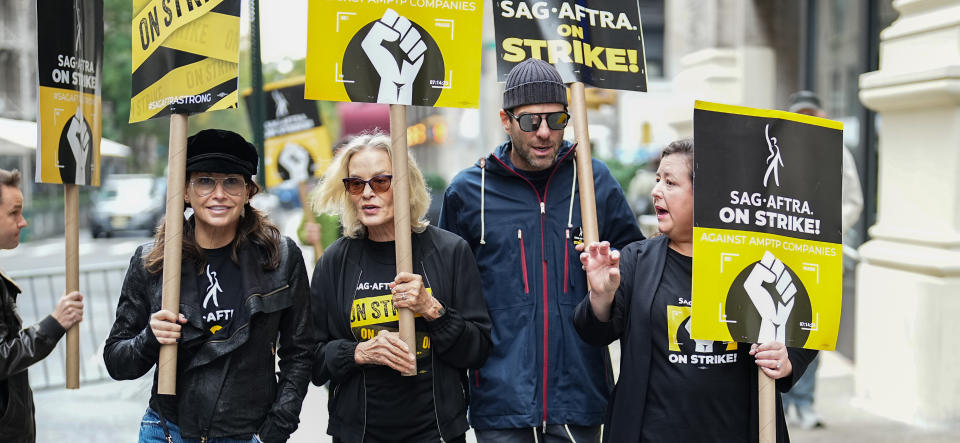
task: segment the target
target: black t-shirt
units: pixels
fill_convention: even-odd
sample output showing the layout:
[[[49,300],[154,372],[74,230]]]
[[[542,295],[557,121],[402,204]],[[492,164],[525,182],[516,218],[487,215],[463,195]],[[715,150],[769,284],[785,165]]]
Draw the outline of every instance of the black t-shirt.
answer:
[[[435,442],[440,440],[433,400],[431,345],[425,320],[418,314],[415,318],[417,349],[417,376],[406,377],[388,366],[372,365],[364,369],[367,396],[365,441],[370,443],[381,442]],[[382,330],[398,332],[398,311],[393,307],[391,290],[388,286],[396,277],[395,250],[394,242],[376,242],[365,239],[365,251],[360,262],[361,274],[356,290],[350,316],[351,328],[356,339],[361,342],[369,340]]]
[[[653,337],[653,349],[641,442],[679,441],[692,443],[701,442],[749,442],[750,374],[756,373],[745,366],[755,366],[746,349],[734,342],[696,340],[690,339],[692,259],[668,248],[663,275],[654,297],[651,314]]]
[[[201,293],[201,311],[204,328],[209,335],[210,339],[222,340],[230,337],[236,331],[234,318],[244,308],[242,299],[244,295],[240,287],[241,272],[239,266],[231,259],[232,249],[230,245],[217,249],[203,249],[207,262],[203,269],[203,273],[198,277],[197,287]]]

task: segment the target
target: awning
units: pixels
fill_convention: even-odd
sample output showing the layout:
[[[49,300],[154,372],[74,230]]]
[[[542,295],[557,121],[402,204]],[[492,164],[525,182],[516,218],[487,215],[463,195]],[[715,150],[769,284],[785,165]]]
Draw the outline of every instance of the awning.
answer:
[[[38,138],[37,125],[34,121],[17,120],[0,118],[0,155],[34,155]],[[100,147],[101,156],[126,158],[131,154],[131,147],[106,139],[102,137]]]

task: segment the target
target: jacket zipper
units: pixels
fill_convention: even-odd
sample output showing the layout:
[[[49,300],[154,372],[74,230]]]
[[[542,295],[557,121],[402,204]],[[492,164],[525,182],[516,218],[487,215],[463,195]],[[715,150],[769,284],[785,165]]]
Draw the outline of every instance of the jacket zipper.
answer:
[[[575,144],[562,158],[558,158],[547,181],[542,199],[535,185],[526,178],[508,166],[494,154],[493,158],[500,163],[503,167],[512,172],[531,186],[538,200],[540,212],[540,221],[541,251],[543,282],[543,298],[544,302],[543,309],[544,322],[543,335],[543,352],[542,389],[543,413],[542,418],[543,433],[546,433],[547,417],[547,388],[548,366],[549,334],[549,322],[547,264],[545,253],[544,224],[546,198],[550,183],[561,162],[577,150]],[[525,258],[524,260],[524,269],[525,291],[529,293],[527,284]],[[524,254],[523,244],[521,239],[521,256]],[[521,235],[520,229],[517,236]]]
[[[435,377],[437,367],[435,357],[434,359],[435,352],[431,351],[430,358],[431,356],[431,383],[433,400],[436,423],[437,428],[441,443],[445,442],[440,426],[437,400],[436,393],[436,375]]]
[[[524,293],[529,294],[528,274],[525,255],[525,249],[522,234],[522,230],[518,229],[518,238],[520,246],[521,258],[522,273],[524,288]]]

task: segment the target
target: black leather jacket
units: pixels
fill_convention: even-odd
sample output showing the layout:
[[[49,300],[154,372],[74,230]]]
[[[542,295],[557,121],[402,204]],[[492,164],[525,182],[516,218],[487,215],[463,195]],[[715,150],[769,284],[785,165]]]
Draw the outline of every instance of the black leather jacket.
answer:
[[[258,259],[260,255],[252,246],[241,246],[239,257],[246,315],[235,316],[236,328],[232,336],[223,340],[209,340],[205,337],[200,312],[203,294],[196,284],[195,263],[182,262],[180,311],[187,318],[178,351],[176,406],[159,399],[155,373],[150,405],[167,419],[179,425],[183,436],[188,438],[251,437],[255,432],[266,443],[285,442],[297,427],[302,402],[310,380],[313,338],[309,318],[309,286],[301,252],[291,239],[281,241],[281,264],[275,271],[264,271]],[[162,273],[150,274],[144,269],[144,260],[152,247],[143,244],[134,254],[125,278],[118,304],[116,320],[104,347],[104,361],[111,376],[118,380],[139,378],[156,365],[160,346],[149,325],[149,316],[161,309]],[[275,373],[275,355],[279,355],[279,381]]]
[[[21,290],[15,283],[4,275],[0,273],[0,441],[11,443],[32,443],[36,439],[33,396],[30,388],[27,368],[43,359],[53,350],[65,331],[62,327],[52,316],[48,316],[38,324],[22,330],[22,322],[16,311],[16,299]]]

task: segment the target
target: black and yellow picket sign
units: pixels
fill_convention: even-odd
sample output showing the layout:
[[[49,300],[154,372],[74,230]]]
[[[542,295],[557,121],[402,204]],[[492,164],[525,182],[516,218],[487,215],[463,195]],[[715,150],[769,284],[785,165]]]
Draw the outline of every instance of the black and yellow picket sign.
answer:
[[[264,85],[266,100],[266,119],[264,123],[265,144],[264,155],[265,184],[269,189],[285,182],[299,183],[311,177],[320,178],[332,159],[331,138],[327,128],[323,125],[316,101],[304,99],[305,77],[300,77]],[[244,97],[247,102],[251,100],[250,90],[245,90]]]
[[[37,119],[39,126],[39,141],[36,153],[36,182],[88,185],[99,186],[101,125],[101,89],[103,46],[103,5],[101,1],[81,2],[54,0],[40,0],[38,4],[38,77],[39,81]]]
[[[366,341],[372,339],[382,331],[398,332],[399,309],[392,304],[393,295],[388,293],[383,295],[355,299],[352,304],[350,315],[350,327],[357,341]],[[416,331],[416,338],[415,355],[418,360],[430,356],[431,348],[431,338],[426,329]],[[431,288],[425,288],[427,294],[432,294]],[[418,319],[423,319],[418,313],[413,316]]]
[[[789,346],[825,350],[834,350],[839,326],[842,288],[841,197],[842,123],[793,113],[724,105],[697,101],[694,114],[695,155],[692,311],[692,336],[697,339],[761,343],[776,340]]]
[[[330,0],[311,0],[309,5],[306,97],[310,99],[350,102],[369,102],[425,106],[473,108],[478,107],[483,1],[479,0],[388,0],[372,2]]]
[[[190,114],[237,107],[238,53],[240,0],[133,0],[132,39],[132,93],[130,116],[131,123],[176,113]]]
[[[529,58],[545,60],[556,67],[565,83],[580,82],[600,88],[640,91],[647,91],[647,83],[641,21],[638,1],[580,0],[497,0],[492,3],[497,47],[497,71],[501,81],[505,81],[508,73],[515,65]]]

